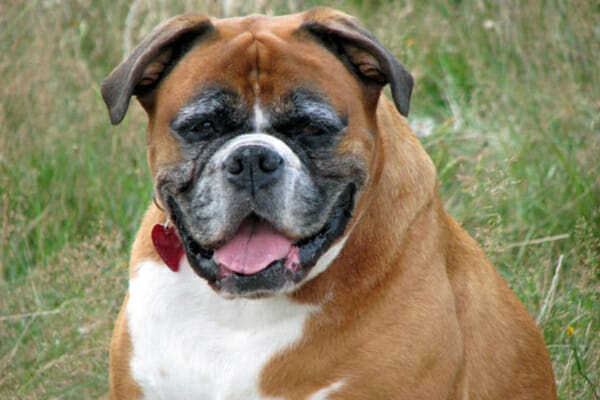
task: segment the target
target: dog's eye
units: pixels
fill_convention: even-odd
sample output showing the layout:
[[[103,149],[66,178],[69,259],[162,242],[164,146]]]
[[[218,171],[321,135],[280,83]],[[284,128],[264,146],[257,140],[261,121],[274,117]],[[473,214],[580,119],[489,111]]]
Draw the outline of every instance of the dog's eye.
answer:
[[[214,133],[216,130],[215,125],[212,121],[208,120],[205,120],[193,126],[190,130],[195,133],[198,134],[202,134],[200,135]]]
[[[308,123],[303,127],[302,132],[304,134],[314,136],[322,135],[322,134],[326,133],[325,129],[313,123]]]
[[[182,132],[182,136],[189,140],[195,141],[200,140],[208,140],[215,136],[214,135],[219,133],[219,128],[216,123],[211,120],[202,120],[197,123],[193,125],[189,128]]]

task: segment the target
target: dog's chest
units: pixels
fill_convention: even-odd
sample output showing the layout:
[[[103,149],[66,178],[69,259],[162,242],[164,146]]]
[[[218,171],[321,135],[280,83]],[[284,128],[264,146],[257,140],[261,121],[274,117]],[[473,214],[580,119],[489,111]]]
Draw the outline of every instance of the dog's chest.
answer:
[[[131,362],[132,375],[139,384],[146,399],[261,399],[258,383],[261,370],[273,355],[293,343],[301,337],[304,322],[316,308],[293,303],[283,297],[258,300],[225,300],[215,294],[201,278],[197,277],[185,261],[178,272],[173,272],[163,265],[150,261],[138,264],[136,275],[130,282],[127,310],[128,323],[133,347]]]

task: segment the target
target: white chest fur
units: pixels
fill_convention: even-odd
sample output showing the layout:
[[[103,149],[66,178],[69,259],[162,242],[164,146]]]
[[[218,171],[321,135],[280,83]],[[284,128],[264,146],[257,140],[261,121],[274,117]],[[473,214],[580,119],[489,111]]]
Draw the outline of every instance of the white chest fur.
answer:
[[[136,277],[130,281],[127,314],[133,349],[131,362],[132,374],[141,387],[146,399],[208,399],[213,400],[260,399],[258,381],[261,370],[272,356],[300,338],[305,321],[317,308],[294,303],[283,297],[254,300],[225,300],[213,292],[204,281],[192,271],[187,261],[182,263],[179,272],[173,272],[165,266],[152,261],[146,261],[137,265]]]

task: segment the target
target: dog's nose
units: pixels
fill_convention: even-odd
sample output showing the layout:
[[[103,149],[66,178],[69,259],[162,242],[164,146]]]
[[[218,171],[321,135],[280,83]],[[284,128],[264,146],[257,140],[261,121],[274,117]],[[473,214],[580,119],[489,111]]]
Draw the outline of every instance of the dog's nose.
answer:
[[[239,188],[252,192],[265,187],[276,182],[279,178],[283,169],[283,160],[281,156],[274,151],[267,147],[263,146],[250,145],[238,148],[227,157],[224,162],[224,169],[228,180]]]

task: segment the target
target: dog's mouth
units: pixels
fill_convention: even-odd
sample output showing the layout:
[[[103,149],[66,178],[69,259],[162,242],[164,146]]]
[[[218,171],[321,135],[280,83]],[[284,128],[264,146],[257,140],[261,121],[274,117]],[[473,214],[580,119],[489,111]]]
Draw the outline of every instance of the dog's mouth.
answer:
[[[351,217],[354,204],[355,184],[349,184],[339,195],[327,221],[319,232],[309,237],[294,241],[276,230],[271,223],[253,214],[249,215],[242,221],[234,235],[223,245],[215,249],[204,248],[192,238],[184,220],[182,211],[172,197],[168,198],[167,202],[188,260],[191,267],[215,289],[229,296],[253,297],[270,294],[283,290],[292,288],[306,277],[318,260],[343,233]]]
[[[225,276],[235,273],[243,275],[252,275],[264,270],[275,261],[285,260],[284,266],[291,271],[296,271],[299,267],[299,248],[293,241],[277,231],[269,222],[252,214],[243,220],[233,237],[222,246],[214,250],[213,259],[221,268],[220,273]]]

